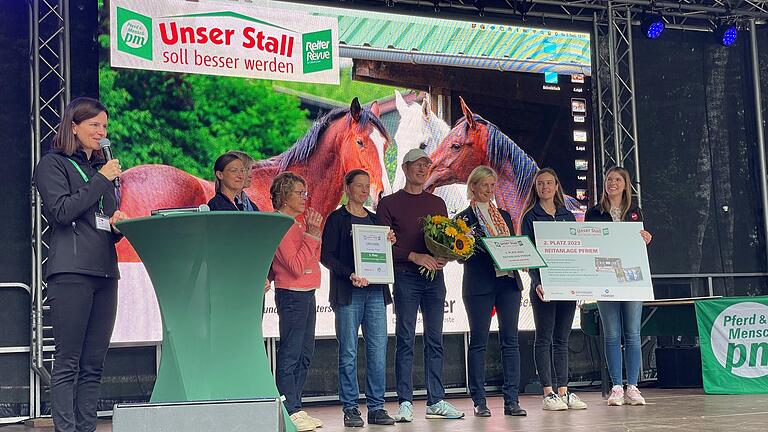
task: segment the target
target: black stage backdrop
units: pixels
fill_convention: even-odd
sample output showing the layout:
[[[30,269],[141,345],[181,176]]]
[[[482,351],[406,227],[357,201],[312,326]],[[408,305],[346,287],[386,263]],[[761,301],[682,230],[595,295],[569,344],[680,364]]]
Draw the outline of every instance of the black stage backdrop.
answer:
[[[668,31],[658,40],[652,41],[639,38],[635,39],[636,94],[643,206],[647,227],[654,232],[654,240],[649,249],[652,271],[657,274],[674,273],[766,272],[765,242],[762,221],[752,85],[748,35],[743,32],[735,45],[729,48],[717,44],[710,33]],[[766,294],[765,278],[716,281],[715,294],[728,296]],[[768,40],[761,30],[763,58],[768,52]],[[693,295],[705,293],[694,290]]]
[[[0,178],[3,202],[0,225],[0,283],[20,283],[29,285],[31,281],[31,245],[30,170],[31,166],[30,145],[31,136],[29,122],[30,106],[29,88],[29,45],[28,8],[25,1],[0,0],[1,9],[0,18],[0,107],[0,143],[3,155],[0,159]],[[0,417],[27,416],[29,395],[29,353],[24,353],[0,354]],[[21,347],[29,344],[29,334],[30,298],[26,290],[17,288],[2,288],[0,292],[0,347]]]

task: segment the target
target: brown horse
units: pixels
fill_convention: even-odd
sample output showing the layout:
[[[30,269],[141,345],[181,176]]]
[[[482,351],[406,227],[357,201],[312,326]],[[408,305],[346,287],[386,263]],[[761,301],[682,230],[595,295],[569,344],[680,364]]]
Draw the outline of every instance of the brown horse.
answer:
[[[535,161],[529,156],[496,126],[471,111],[462,98],[459,98],[464,117],[458,120],[450,132],[430,155],[433,162],[425,187],[431,191],[437,187],[457,183],[465,183],[473,169],[480,165],[487,165],[492,167],[498,172],[499,178],[495,197],[497,205],[509,212],[517,228],[528,196],[534,176],[539,169]],[[572,212],[579,213],[578,202],[571,197],[566,197],[566,205]]]
[[[371,193],[375,204],[384,189],[382,178],[384,153],[390,140],[389,134],[379,119],[379,107],[375,101],[370,108],[363,108],[355,97],[349,109],[335,109],[316,121],[306,134],[285,152],[272,158],[254,163],[251,173],[253,182],[246,192],[262,211],[272,211],[269,189],[273,178],[280,172],[289,171],[299,174],[306,179],[309,196],[307,206],[315,209],[325,217],[338,206],[343,193],[343,177],[346,172],[358,168],[366,170],[371,175]],[[206,203],[215,193],[213,183],[196,177],[173,167],[162,165],[140,165],[126,171],[121,178],[122,192],[121,210],[131,217],[149,216],[152,209],[195,206]],[[120,262],[135,262],[140,261],[128,241],[124,240],[117,245]]]

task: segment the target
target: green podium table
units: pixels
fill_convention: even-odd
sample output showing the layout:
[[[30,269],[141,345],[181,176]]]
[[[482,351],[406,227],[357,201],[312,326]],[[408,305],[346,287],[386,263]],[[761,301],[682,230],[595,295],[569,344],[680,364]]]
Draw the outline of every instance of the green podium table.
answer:
[[[118,227],[126,236],[142,260],[154,287],[162,316],[163,332],[162,357],[150,403],[171,402],[271,398],[279,396],[264,347],[262,329],[263,288],[270,265],[278,245],[293,222],[291,218],[275,213],[229,212],[201,212],[132,219],[119,223]],[[287,430],[295,430],[285,410]]]

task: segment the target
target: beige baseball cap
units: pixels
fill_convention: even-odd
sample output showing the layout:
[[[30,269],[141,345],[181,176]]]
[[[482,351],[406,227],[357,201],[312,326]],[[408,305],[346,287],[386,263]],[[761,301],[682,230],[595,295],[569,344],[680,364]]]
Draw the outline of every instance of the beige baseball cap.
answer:
[[[415,148],[408,151],[403,158],[402,163],[414,162],[420,159],[425,158],[431,163],[433,163],[425,151],[419,148]]]

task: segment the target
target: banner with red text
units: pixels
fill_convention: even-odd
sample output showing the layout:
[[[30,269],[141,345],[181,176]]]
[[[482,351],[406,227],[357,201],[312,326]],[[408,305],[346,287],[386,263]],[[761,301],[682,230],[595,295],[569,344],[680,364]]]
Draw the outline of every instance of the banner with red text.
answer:
[[[332,84],[339,84],[338,22],[336,18],[315,16],[301,11],[214,2],[199,3],[180,0],[154,0],[150,2],[137,0],[111,0],[110,5],[110,62],[112,67],[252,78]]]

